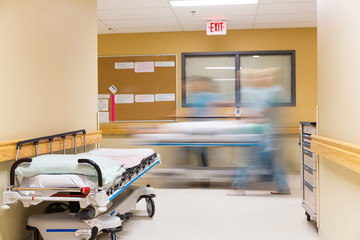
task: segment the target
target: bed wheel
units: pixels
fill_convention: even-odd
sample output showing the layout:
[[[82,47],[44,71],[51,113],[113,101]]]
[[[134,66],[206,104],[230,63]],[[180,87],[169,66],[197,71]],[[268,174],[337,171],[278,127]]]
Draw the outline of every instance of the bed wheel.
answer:
[[[305,213],[307,221],[310,221],[311,219],[310,215],[306,212]]]
[[[154,216],[155,212],[155,204],[153,199],[151,198],[147,198],[145,199],[146,201],[146,205],[148,216],[152,218]]]

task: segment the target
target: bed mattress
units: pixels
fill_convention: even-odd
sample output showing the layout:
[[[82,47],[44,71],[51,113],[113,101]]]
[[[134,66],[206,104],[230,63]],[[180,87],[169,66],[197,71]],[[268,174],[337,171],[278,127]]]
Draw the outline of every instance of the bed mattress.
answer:
[[[92,172],[93,170],[91,166],[83,166],[82,164],[75,164],[74,161],[78,159],[85,158],[95,161],[101,168],[103,175],[103,181],[105,189],[109,185],[110,185],[129,168],[139,165],[142,160],[153,155],[154,151],[151,149],[99,149],[84,153],[73,155],[42,155],[33,159],[32,164],[24,164],[18,167],[16,171],[16,174],[23,177],[20,187],[26,188],[79,188],[84,187],[97,188],[97,174]],[[107,175],[106,172],[112,173]],[[84,167],[86,167],[83,173]]]

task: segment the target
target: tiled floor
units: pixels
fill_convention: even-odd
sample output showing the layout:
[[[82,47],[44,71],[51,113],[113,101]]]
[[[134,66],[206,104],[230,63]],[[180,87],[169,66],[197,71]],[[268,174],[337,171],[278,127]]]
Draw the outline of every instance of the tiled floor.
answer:
[[[301,206],[299,176],[291,176],[289,180],[292,191],[291,195],[276,196],[270,195],[268,191],[246,191],[246,196],[227,196],[227,189],[197,188],[156,189],[157,198],[155,198],[156,208],[155,216],[151,219],[147,216],[144,201],[140,201],[132,219],[123,223],[123,231],[119,233],[117,239],[136,240],[140,239],[169,240],[199,239],[216,240],[222,239],[271,240],[318,240],[316,227],[314,222],[307,222],[304,212]]]

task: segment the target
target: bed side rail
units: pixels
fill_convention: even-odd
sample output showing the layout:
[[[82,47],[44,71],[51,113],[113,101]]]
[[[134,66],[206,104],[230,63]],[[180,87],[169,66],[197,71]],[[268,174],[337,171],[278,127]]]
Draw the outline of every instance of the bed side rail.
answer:
[[[86,152],[86,130],[82,129],[83,130],[79,130],[68,132],[47,136],[36,138],[26,140],[18,142],[16,148],[17,151],[15,160],[19,159],[18,158],[19,152],[21,150],[22,146],[29,143],[33,143],[35,147],[35,155],[38,156],[38,145],[40,141],[44,140],[48,140],[50,143],[50,151],[51,155],[53,153],[52,146],[53,140],[56,138],[62,138],[63,144],[63,151],[64,155],[66,150],[65,145],[65,140],[66,136],[72,135],[74,138],[74,151],[76,154],[76,137],[78,133],[82,133],[84,138],[84,152]]]
[[[10,186],[11,188],[15,186],[15,171],[18,166],[23,163],[30,163],[32,162],[32,158],[25,158],[21,159],[15,162],[12,166],[10,172]]]
[[[32,158],[24,158],[15,162],[12,166],[10,172],[10,186],[12,189],[15,185],[15,180],[16,176],[15,171],[17,167],[23,163],[30,163],[32,162]],[[102,173],[100,167],[93,161],[89,159],[78,159],[78,163],[81,164],[88,164],[94,167],[97,173],[98,179],[98,186],[101,187],[103,186]]]
[[[81,163],[88,164],[94,167],[97,172],[98,180],[98,186],[101,188],[103,185],[102,177],[102,173],[100,168],[93,160],[87,159],[78,159],[78,163]]]

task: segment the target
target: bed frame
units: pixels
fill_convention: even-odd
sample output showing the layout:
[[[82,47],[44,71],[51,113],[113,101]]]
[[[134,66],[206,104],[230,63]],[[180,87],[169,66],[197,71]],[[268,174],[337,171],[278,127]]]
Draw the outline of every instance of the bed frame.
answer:
[[[38,146],[41,141],[50,141],[50,153],[53,153],[52,142],[57,138],[61,138],[63,142],[63,154],[66,154],[65,142],[65,138],[70,135],[74,137],[74,153],[76,153],[76,138],[78,134],[82,134],[84,139],[84,143],[86,143],[86,130],[79,130],[70,132],[21,141],[17,143],[16,161],[12,166],[10,170],[10,185],[3,194],[3,209],[9,209],[11,204],[21,201],[25,207],[38,204],[44,201],[59,202],[69,202],[70,213],[43,214],[31,216],[28,220],[28,229],[33,231],[33,240],[39,240],[41,235],[43,239],[55,240],[59,239],[95,239],[100,232],[110,233],[111,239],[116,239],[116,232],[121,231],[121,222],[131,216],[130,210],[135,208],[137,202],[144,198],[146,200],[148,216],[152,217],[154,215],[155,207],[153,199],[155,197],[154,190],[150,185],[143,187],[135,187],[130,185],[157,164],[160,163],[160,155],[155,153],[145,158],[137,165],[128,169],[110,184],[103,186],[102,173],[100,168],[95,162],[90,159],[78,158],[78,164],[87,164],[93,167],[97,173],[97,187],[93,188],[86,187],[78,188],[28,188],[20,187],[19,182],[15,173],[17,167],[25,163],[32,163],[32,158],[17,159],[20,151],[24,145],[33,144],[35,148],[35,155],[38,156]],[[32,196],[23,192],[36,192]],[[86,144],[84,144],[84,153],[86,150]]]

